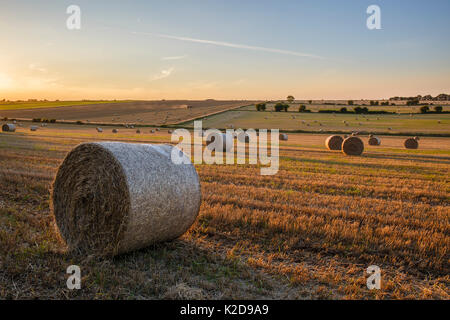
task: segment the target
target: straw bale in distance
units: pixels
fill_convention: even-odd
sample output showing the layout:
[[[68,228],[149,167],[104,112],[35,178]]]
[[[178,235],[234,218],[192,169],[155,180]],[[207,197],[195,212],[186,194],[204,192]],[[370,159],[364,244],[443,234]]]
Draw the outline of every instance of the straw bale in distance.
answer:
[[[16,128],[17,127],[13,124],[4,124],[2,127],[2,131],[5,132],[15,132]]]
[[[343,153],[347,155],[353,155],[357,156],[362,154],[364,150],[364,144],[362,140],[358,137],[354,136],[350,136],[343,141],[342,148]]]
[[[374,146],[378,146],[382,143],[381,142],[380,138],[374,136],[370,136],[368,142],[369,145]]]
[[[418,140],[414,138],[409,138],[404,141],[404,145],[406,149],[418,149],[419,143],[418,145]]]
[[[341,150],[342,148],[342,144],[344,140],[341,136],[336,135],[332,135],[327,138],[325,142],[326,147],[330,150]]]

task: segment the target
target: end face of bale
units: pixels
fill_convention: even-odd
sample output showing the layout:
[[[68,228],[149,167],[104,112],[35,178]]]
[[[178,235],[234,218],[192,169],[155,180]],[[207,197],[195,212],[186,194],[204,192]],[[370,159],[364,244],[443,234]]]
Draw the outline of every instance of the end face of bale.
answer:
[[[343,141],[342,148],[343,153],[347,155],[358,156],[362,154],[364,150],[364,144],[362,140],[358,137],[354,136],[350,136]]]
[[[342,144],[344,140],[341,136],[335,135],[331,135],[333,136],[328,137],[325,142],[326,147],[330,150],[341,150],[342,148]]]
[[[379,146],[381,144],[381,140],[377,137],[371,136],[368,141],[368,144],[372,146]]]
[[[418,140],[414,138],[409,138],[404,141],[404,145],[406,149],[418,149]]]
[[[118,244],[123,237],[124,223],[130,212],[130,197],[124,172],[120,164],[110,152],[94,143],[85,143],[76,147],[68,154],[59,168],[52,187],[51,196],[52,207],[58,229],[71,251],[92,252],[98,254],[111,254],[118,251]]]

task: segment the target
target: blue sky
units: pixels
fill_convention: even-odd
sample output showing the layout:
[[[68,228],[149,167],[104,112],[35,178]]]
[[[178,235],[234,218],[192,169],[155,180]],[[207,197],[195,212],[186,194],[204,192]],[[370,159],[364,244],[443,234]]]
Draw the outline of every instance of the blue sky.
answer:
[[[17,99],[33,98],[64,99],[88,98],[129,99],[202,99],[206,98],[229,99],[279,99],[291,94],[300,99],[384,98],[396,95],[437,94],[450,91],[449,19],[450,1],[263,1],[200,1],[181,0],[177,1],[6,1],[0,0],[0,98]],[[66,29],[66,8],[73,3],[81,8],[81,30]],[[368,30],[366,26],[367,6],[377,4],[381,9],[381,30]]]

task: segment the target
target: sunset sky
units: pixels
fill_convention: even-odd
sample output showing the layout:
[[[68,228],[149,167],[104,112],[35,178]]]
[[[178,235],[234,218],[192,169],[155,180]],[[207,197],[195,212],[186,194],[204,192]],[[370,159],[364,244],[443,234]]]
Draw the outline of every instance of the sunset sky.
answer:
[[[212,1],[201,0],[129,1],[92,1],[72,0],[44,1],[0,0],[0,99],[202,99],[281,99],[292,93],[297,99],[373,99],[422,94],[450,93],[450,18],[450,0],[419,1],[403,0],[389,1],[365,0],[289,1],[242,0]],[[381,7],[381,30],[370,30],[366,27],[367,7],[373,3]],[[81,8],[81,30],[67,30],[67,7],[74,4]]]

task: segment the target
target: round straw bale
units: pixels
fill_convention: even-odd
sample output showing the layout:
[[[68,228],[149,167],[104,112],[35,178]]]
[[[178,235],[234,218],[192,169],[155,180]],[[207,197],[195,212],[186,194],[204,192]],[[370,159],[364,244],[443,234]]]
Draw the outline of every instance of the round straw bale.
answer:
[[[418,140],[413,138],[409,138],[404,141],[404,145],[406,149],[417,149],[418,147]]]
[[[116,129],[112,129],[112,133],[117,133],[119,131]]]
[[[30,131],[37,131],[38,127],[39,126],[31,126],[30,129]]]
[[[99,131],[99,133],[103,132],[103,129],[101,127],[97,127],[96,129],[98,133]]]
[[[288,139],[288,135],[284,133],[280,133],[279,135],[279,139],[283,141],[287,141]]]
[[[326,147],[330,150],[341,150],[342,148],[342,144],[344,139],[340,136],[336,135],[332,135],[327,138],[325,143]]]
[[[153,129],[149,132],[154,133],[155,133],[155,130]]]
[[[137,144],[114,142],[82,143],[68,153],[58,170],[51,191],[51,204],[56,223],[62,237],[71,251],[104,255],[114,255],[145,247],[158,242],[172,240],[183,234],[192,224],[198,215],[201,199],[201,193],[198,175],[193,165],[185,155],[181,154],[188,164],[175,164],[171,158],[172,150],[182,153],[176,147],[168,145]]]
[[[347,155],[361,155],[363,152],[364,148],[364,144],[362,140],[358,137],[354,136],[350,136],[343,141],[342,148],[343,153]]]
[[[381,140],[377,137],[373,136],[370,136],[368,142],[369,145],[374,146],[379,146],[381,144]]]
[[[170,135],[173,131],[172,130],[168,130],[168,132]]]
[[[15,132],[16,128],[17,127],[13,124],[4,124],[2,127],[2,131],[7,132]]]
[[[141,132],[140,129],[137,129],[136,132],[138,134],[142,133]]]
[[[417,141],[421,140],[420,139],[420,137],[416,136],[413,138]]]
[[[211,133],[207,136],[206,140],[206,144],[209,150],[216,146],[216,142],[215,144],[216,138],[218,139],[218,143],[217,144],[219,147],[222,146],[222,151],[224,152],[229,151],[232,149],[233,145],[233,138],[231,134],[223,133],[219,134],[221,135],[217,135],[212,133]]]

